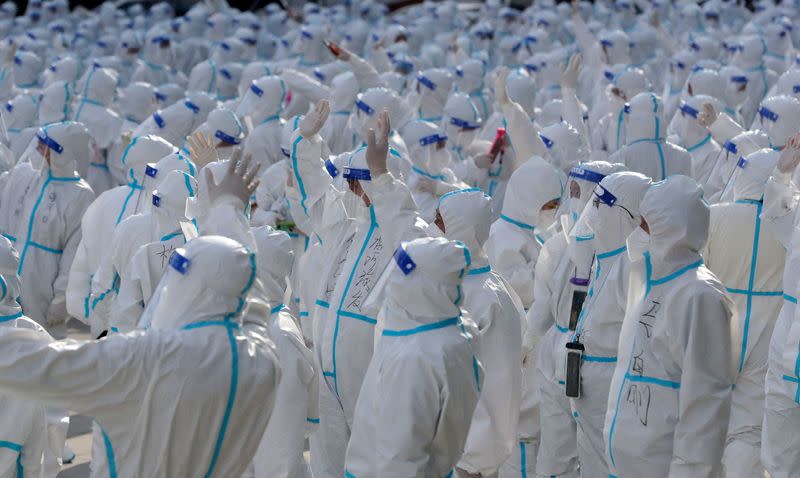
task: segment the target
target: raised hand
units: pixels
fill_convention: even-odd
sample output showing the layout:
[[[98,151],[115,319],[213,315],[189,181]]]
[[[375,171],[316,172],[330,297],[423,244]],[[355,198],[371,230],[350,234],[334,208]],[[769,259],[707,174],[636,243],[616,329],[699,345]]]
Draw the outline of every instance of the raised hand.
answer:
[[[508,95],[506,86],[509,73],[509,70],[503,66],[498,72],[496,76],[494,81],[495,97],[500,105],[503,106],[509,105],[511,101]]]
[[[570,59],[569,63],[562,73],[561,75],[560,82],[562,88],[568,88],[574,90],[577,88],[578,77],[581,70],[582,62],[582,57],[580,53],[575,53]]]
[[[205,179],[208,187],[209,199],[212,204],[218,199],[226,195],[231,195],[239,199],[246,204],[249,202],[249,198],[254,194],[259,182],[258,175],[260,168],[260,164],[251,167],[252,163],[252,156],[248,155],[241,161],[242,153],[241,148],[236,147],[231,158],[224,177],[218,184],[215,181],[212,172],[209,168],[205,169]]]
[[[219,160],[219,156],[214,144],[210,136],[207,136],[200,132],[196,132],[187,138],[188,147],[190,152],[191,158],[198,168],[202,168],[211,163]]]
[[[326,46],[333,55],[340,60],[345,62],[349,60],[352,54],[346,49],[342,47],[336,43],[332,41],[327,41],[325,44]]]
[[[327,120],[330,113],[330,104],[328,100],[320,100],[312,111],[305,115],[298,126],[301,135],[305,138],[311,137],[317,134],[322,128]]]
[[[390,119],[388,110],[384,109],[380,114],[378,118],[377,132],[373,129],[369,130],[367,136],[367,149],[365,155],[368,166],[373,177],[377,177],[388,172],[387,163],[387,158],[389,145]]]
[[[783,173],[792,173],[800,163],[800,133],[799,133],[792,137],[791,137],[782,150],[777,166],[779,171]]]

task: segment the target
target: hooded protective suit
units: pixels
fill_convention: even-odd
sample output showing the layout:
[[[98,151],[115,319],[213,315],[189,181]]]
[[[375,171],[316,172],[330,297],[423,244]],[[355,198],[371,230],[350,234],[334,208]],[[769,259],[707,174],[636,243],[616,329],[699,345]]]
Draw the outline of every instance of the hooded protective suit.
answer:
[[[604,431],[610,474],[619,477],[658,476],[717,476],[720,472],[731,402],[731,386],[735,378],[735,359],[736,327],[732,320],[732,306],[722,285],[704,265],[699,253],[708,239],[709,209],[702,197],[702,189],[690,178],[678,175],[652,185],[641,202],[640,211],[650,230],[643,261],[644,275],[632,277],[630,299],[620,338],[617,364],[610,390]],[[642,244],[632,249],[632,235],[628,242],[628,256],[640,258]]]
[[[193,133],[199,133],[210,138],[214,142],[217,153],[220,159],[224,160],[229,159],[233,153],[233,148],[241,143],[245,136],[245,129],[234,112],[226,108],[219,108],[210,112],[205,122],[199,126]]]
[[[67,315],[66,302],[67,278],[81,238],[81,218],[94,199],[94,194],[88,184],[79,177],[75,169],[78,159],[88,155],[90,138],[85,126],[72,121],[43,127],[37,133],[40,150],[50,158],[36,171],[27,163],[18,164],[5,178],[6,184],[1,198],[0,232],[13,242],[20,252],[19,275],[22,281],[20,301],[28,316],[44,326],[52,328],[55,333],[64,334]]]
[[[67,309],[72,317],[89,322],[92,327],[92,333],[99,334],[107,328],[107,317],[98,317],[99,321],[89,320],[97,298],[91,294],[93,277],[110,244],[109,240],[115,228],[122,220],[147,208],[147,195],[144,188],[156,178],[148,174],[147,164],[156,161],[170,154],[178,154],[173,146],[162,139],[155,136],[134,137],[123,155],[122,163],[128,172],[129,183],[102,193],[91,205],[81,219],[81,227],[82,235],[69,276],[69,284],[67,290]],[[149,174],[157,172],[149,169]],[[190,170],[194,171],[192,164]]]
[[[420,238],[404,244],[397,251],[387,274],[384,304],[381,311],[385,325],[366,375],[355,413],[352,437],[347,450],[345,476],[359,478],[402,476],[450,476],[463,448],[478,398],[481,371],[474,357],[471,342],[461,323],[460,297],[462,277],[469,268],[469,254],[462,244],[442,238]]]
[[[619,337],[626,308],[630,262],[626,250],[625,240],[641,221],[639,206],[651,182],[645,175],[632,172],[618,172],[605,177],[594,190],[594,195],[585,208],[573,232],[580,237],[590,237],[596,260],[589,290],[574,330],[570,335],[570,342],[580,342],[584,347],[580,372],[580,398],[570,398],[573,415],[577,423],[577,447],[582,476],[604,476],[609,474],[603,444],[603,430],[611,380],[614,373]],[[556,363],[566,363],[566,349],[562,349],[561,361],[556,357]]]
[[[40,476],[42,465],[42,454],[46,444],[45,428],[46,424],[46,409],[40,404],[16,399],[3,395],[0,399],[3,411],[0,420],[0,432],[2,436],[0,451],[0,476],[7,478],[17,477],[25,474],[36,477]],[[23,314],[22,310],[16,299],[20,292],[21,284],[17,274],[19,255],[9,240],[0,237],[0,283],[2,287],[0,298],[0,327],[25,330],[39,335],[43,341],[52,340],[43,328]]]
[[[767,181],[780,154],[767,149],[750,154],[742,159],[735,180],[733,202],[712,205],[711,212],[709,240],[704,257],[707,265],[725,286],[735,305],[736,319],[742,332],[741,342],[733,345],[736,351],[738,375],[733,393],[731,416],[724,462],[729,475],[755,476],[763,475],[764,469],[760,459],[761,432],[764,404],[764,384],[767,371],[769,343],[777,317],[783,304],[782,277],[784,273],[785,251],[772,232],[761,224],[762,201]]]
[[[743,132],[724,142],[708,180],[704,186],[704,191],[708,197],[708,201],[712,204],[731,200],[727,197],[723,199],[723,194],[733,191],[730,187],[739,159],[761,149],[769,147],[769,138],[764,132],[756,130]]]
[[[564,190],[562,174],[539,158],[534,157],[518,168],[510,178],[505,197],[501,216],[492,226],[485,249],[493,269],[506,279],[520,298],[527,311],[533,302],[534,274],[534,267],[542,246],[549,234],[547,230],[555,221],[556,209],[541,211],[542,206],[553,200],[561,200]]]
[[[133,132],[133,136],[156,135],[177,146],[182,146],[186,140],[186,136],[204,122],[207,116],[217,105],[216,101],[205,93],[193,92],[182,101],[177,102],[167,107],[163,110],[158,110],[136,128]]]
[[[40,125],[46,125],[57,122],[69,120],[72,116],[71,110],[74,93],[71,86],[67,83],[63,81],[57,81],[43,90],[38,105],[38,117]]]
[[[179,251],[161,285],[163,289],[151,328],[147,333],[115,334],[102,341],[72,342],[56,348],[33,331],[18,329],[0,330],[0,341],[5,349],[14,352],[0,363],[0,389],[16,396],[66,408],[93,417],[101,432],[103,453],[92,457],[93,472],[98,476],[177,476],[187,472],[192,476],[240,476],[254,454],[270,415],[280,376],[277,361],[264,325],[250,324],[244,330],[237,321],[256,273],[254,255],[230,238],[198,238]],[[180,407],[151,407],[154,400],[159,403],[180,402]],[[70,380],[45,380],[54,370]],[[199,442],[191,438],[199,436],[210,438]],[[267,411],[253,415],[253,410]],[[131,423],[130,417],[141,417]]]
[[[349,71],[335,76],[331,83],[330,99],[331,105],[331,114],[320,133],[327,143],[333,154],[340,154],[354,149],[358,146],[355,132],[351,131],[349,127],[349,119],[353,111],[358,90],[358,84],[355,80],[355,76]]]
[[[678,105],[678,110],[671,123],[677,136],[673,138],[673,143],[682,145],[691,156],[692,160],[692,177],[705,188],[714,168],[721,149],[708,130],[697,122],[697,117],[704,103],[711,103],[717,111],[722,108],[722,103],[715,98],[705,95],[695,95],[680,101]]]
[[[253,81],[244,94],[236,110],[236,115],[246,123],[251,122],[254,126],[253,130],[249,132],[244,141],[244,155],[251,155],[256,162],[262,165],[262,171],[282,159],[280,144],[283,122],[280,116],[285,107],[287,91],[284,81],[276,76],[266,76]]]
[[[621,114],[623,121],[625,144],[622,148],[609,157],[609,162],[625,164],[631,171],[638,172],[657,180],[662,180],[669,176],[676,174],[692,175],[692,157],[683,149],[665,140],[666,126],[663,115],[663,105],[660,99],[653,93],[640,93],[631,99],[629,104],[625,106]]]
[[[288,234],[266,226],[252,230],[258,250],[257,259],[259,283],[256,287],[252,304],[261,301],[261,307],[270,315],[267,324],[270,338],[275,344],[277,354],[281,364],[281,381],[276,392],[275,407],[253,461],[253,473],[244,477],[265,478],[277,477],[288,478],[299,478],[312,476],[303,456],[306,437],[312,432],[319,420],[316,409],[319,379],[315,371],[313,354],[306,346],[297,322],[283,302],[287,279],[293,264],[292,241]]]
[[[114,229],[110,249],[100,260],[92,281],[92,295],[98,302],[93,304],[98,312],[97,306],[102,303],[103,311],[109,318],[109,329],[113,332],[127,332],[135,329],[140,317],[144,310],[144,300],[140,283],[132,273],[132,258],[141,246],[155,242],[163,243],[165,247],[161,257],[162,263],[169,260],[169,253],[186,242],[179,221],[189,222],[184,216],[187,198],[196,196],[197,183],[191,175],[182,171],[170,171],[158,184],[151,196],[151,207],[146,207],[141,213],[130,216],[124,220]]]

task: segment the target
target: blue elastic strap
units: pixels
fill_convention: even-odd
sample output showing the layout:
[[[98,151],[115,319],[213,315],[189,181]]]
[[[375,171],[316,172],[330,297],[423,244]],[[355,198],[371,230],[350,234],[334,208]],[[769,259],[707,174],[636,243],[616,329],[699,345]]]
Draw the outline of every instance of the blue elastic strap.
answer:
[[[428,331],[441,329],[446,327],[458,325],[460,317],[453,317],[445,320],[423,325],[409,329],[399,330],[385,329],[382,333],[383,336],[393,337],[408,336]]]
[[[467,275],[470,276],[479,275],[491,272],[491,268],[488,264],[487,266],[481,268],[471,269],[468,273]]]
[[[672,381],[655,377],[640,375],[633,375],[626,373],[625,378],[630,381],[636,383],[647,383],[657,385],[668,388],[675,389],[680,389],[680,382]]]
[[[441,181],[445,181],[445,178],[443,174],[435,175],[432,174],[427,172],[416,166],[412,166],[412,171],[424,177],[434,180]]]
[[[0,323],[4,322],[8,322],[19,318],[23,316],[23,312],[21,311],[19,312],[14,314],[8,315],[4,315],[0,316]]]
[[[300,203],[303,210],[306,215],[309,214],[305,203],[307,198],[308,197],[301,177],[299,173],[297,155],[297,147],[299,143],[303,140],[303,136],[299,135],[293,143],[290,157],[292,162],[295,179],[297,182],[299,190],[301,194],[301,199]]]
[[[712,135],[709,133],[701,141],[694,145],[686,148],[688,152],[692,152],[698,149],[706,144],[711,141]]]
[[[117,470],[115,456],[112,444],[110,439],[106,432],[97,420],[94,421],[98,426],[100,430],[103,440],[109,471],[109,478],[117,478]]]

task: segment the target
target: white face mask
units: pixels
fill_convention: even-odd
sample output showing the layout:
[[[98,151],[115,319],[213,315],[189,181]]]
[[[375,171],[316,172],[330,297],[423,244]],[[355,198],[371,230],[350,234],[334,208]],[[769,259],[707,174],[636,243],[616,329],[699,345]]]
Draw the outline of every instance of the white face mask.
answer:
[[[650,235],[640,227],[636,227],[632,233],[628,237],[626,241],[627,249],[627,253],[631,261],[635,262],[643,260],[644,254],[650,248]]]
[[[539,214],[539,218],[537,226],[537,229],[544,231],[548,229],[555,223],[556,217],[557,209],[550,209],[548,210],[540,210]]]

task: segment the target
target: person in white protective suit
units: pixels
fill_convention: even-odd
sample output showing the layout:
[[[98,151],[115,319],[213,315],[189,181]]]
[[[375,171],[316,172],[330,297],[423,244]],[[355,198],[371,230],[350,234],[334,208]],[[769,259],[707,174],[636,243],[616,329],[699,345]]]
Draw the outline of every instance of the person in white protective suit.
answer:
[[[534,274],[534,266],[542,246],[551,233],[547,230],[556,222],[556,214],[564,192],[564,180],[561,173],[538,157],[533,157],[518,168],[511,176],[506,192],[501,216],[492,226],[485,248],[493,269],[508,281],[522,301],[524,307],[527,311],[533,302]]]
[[[156,110],[157,103],[154,86],[141,82],[134,82],[118,90],[119,113],[122,118],[122,122],[107,153],[107,164],[115,187],[127,183],[126,172],[121,163],[121,159],[128,141],[128,137],[132,135],[134,130]]]
[[[468,252],[463,244],[442,238],[421,238],[401,244],[387,270],[383,305],[381,311],[384,327],[376,347],[376,353],[370,363],[356,408],[352,437],[347,448],[345,476],[362,478],[424,476],[452,476],[452,470],[462,452],[477,402],[482,373],[474,359],[472,345],[461,321],[461,282],[470,265]]]
[[[601,162],[587,162],[575,167],[569,174],[569,194],[568,213],[561,216],[562,233],[556,234],[546,241],[536,262],[534,282],[534,300],[527,317],[528,329],[523,341],[523,348],[530,351],[528,360],[536,359],[534,382],[540,398],[539,412],[541,424],[541,437],[537,454],[528,463],[528,475],[577,477],[578,462],[575,421],[572,416],[570,403],[564,392],[563,350],[577,322],[577,318],[587,291],[594,252],[590,237],[576,238],[571,232],[585,206],[593,195],[594,187],[608,174],[623,170],[624,166]]]
[[[38,104],[38,119],[41,126],[63,121],[68,121],[72,116],[74,92],[69,84],[63,81],[58,81],[45,88],[42,92]]]
[[[148,175],[147,164],[178,151],[170,144],[157,136],[144,136],[133,138],[123,154],[122,163],[127,169],[128,184],[114,188],[101,194],[88,208],[81,219],[81,237],[69,277],[67,292],[67,310],[71,316],[89,323],[92,327],[92,333],[95,338],[107,328],[107,317],[99,317],[99,321],[94,320],[92,312],[96,305],[92,293],[92,279],[101,261],[107,254],[107,250],[110,245],[109,239],[112,235],[115,227],[127,217],[147,209],[145,186],[154,178]]]
[[[630,299],[620,337],[617,363],[610,389],[604,434],[610,475],[622,478],[645,476],[719,476],[730,411],[732,388],[735,379],[736,327],[732,317],[732,304],[723,286],[705,266],[699,252],[708,240],[709,208],[697,183],[685,176],[677,175],[651,185],[640,206],[643,223],[627,240],[627,253],[644,272],[630,279]]]
[[[747,80],[747,97],[741,108],[741,114],[746,125],[753,122],[759,109],[759,105],[766,96],[769,90],[777,80],[777,74],[765,67],[763,55],[766,51],[766,45],[763,39],[757,35],[748,35],[741,40],[738,46],[738,51],[731,60],[733,64],[743,69]]]
[[[113,100],[118,81],[117,73],[112,70],[104,68],[92,68],[82,85],[73,121],[84,123],[89,131],[98,150],[89,165],[86,179],[97,195],[113,187],[112,178],[107,160],[103,156],[104,152],[109,149],[118,137],[122,121],[119,115],[109,108]]]
[[[362,188],[361,182],[372,180],[365,158],[366,147],[330,161],[341,165],[344,191],[339,192],[332,185],[332,179],[322,162],[327,148],[318,133],[331,111],[327,101],[323,101],[302,120],[293,136],[291,156],[293,184],[286,193],[292,215],[301,230],[310,236],[315,233],[328,248],[326,254],[327,270],[312,272],[320,284],[312,310],[315,325],[314,340],[317,358],[324,379],[320,388],[320,427],[316,435],[319,449],[312,443],[312,470],[315,476],[339,476],[344,466],[345,448],[351,433],[356,400],[373,351],[374,326],[380,305],[376,303],[369,306],[364,302],[390,258],[390,251],[383,245],[381,233],[368,196]]]
[[[331,82],[330,99],[332,111],[331,115],[320,133],[327,143],[333,154],[340,154],[354,149],[358,146],[355,132],[350,131],[348,125],[350,117],[354,109],[356,96],[358,95],[358,84],[355,80],[355,75],[351,72],[344,72],[335,76]]]
[[[800,261],[800,236],[798,232],[797,197],[797,165],[800,161],[800,139],[796,136],[788,141],[768,182],[764,196],[764,208],[761,215],[764,224],[783,245],[786,250],[786,259],[783,277],[783,305],[775,325],[769,348],[761,454],[763,464],[771,476],[779,478],[791,477],[800,465],[800,443],[794,429],[800,421],[800,408],[798,397],[800,380],[798,370],[798,344],[800,340],[795,326],[798,294],[798,265]]]
[[[763,131],[756,130],[754,131],[745,131],[722,143],[722,148],[720,152],[707,182],[703,187],[710,204],[722,202],[730,202],[729,196],[733,190],[730,186],[740,158],[745,157],[751,153],[764,148],[768,148],[770,143],[769,138]],[[726,197],[722,198],[724,193]]]
[[[478,132],[483,124],[477,109],[472,100],[464,93],[453,93],[447,101],[443,110],[443,118],[441,122],[444,128],[444,132],[448,139],[448,148],[453,158],[453,167],[458,176],[470,184],[479,181],[481,175],[474,169],[475,165],[470,160],[467,149],[477,137]]]
[[[203,62],[199,63],[193,67],[189,75],[187,91],[192,91],[203,92],[215,98],[219,97],[219,82],[222,76],[220,71],[226,64],[236,61],[240,61],[244,48],[244,44],[240,41],[234,38],[227,38],[216,45],[210,58]]]
[[[446,148],[447,137],[439,127],[433,123],[422,120],[412,120],[402,129],[402,135],[407,147],[413,164],[407,181],[415,202],[419,208],[422,218],[429,222],[433,221],[440,196],[450,191],[458,188],[460,183],[453,172],[449,169],[450,163],[450,155]]]
[[[280,147],[280,143],[283,124],[281,116],[286,104],[286,87],[284,81],[276,76],[264,76],[253,81],[244,94],[236,110],[236,115],[247,125],[254,126],[243,142],[244,154],[249,155],[266,170],[270,166],[283,158]]]
[[[49,330],[56,336],[66,334],[66,321],[68,317],[66,306],[67,278],[81,238],[81,218],[95,197],[89,185],[78,176],[75,166],[78,160],[88,155],[90,137],[85,127],[79,123],[65,122],[43,127],[37,132],[38,152],[45,159],[40,170],[33,169],[29,163],[20,163],[3,179],[5,184],[0,202],[3,212],[0,218],[0,230],[4,236],[12,241],[20,252],[20,262],[18,273],[22,282],[20,302],[28,316]]]
[[[37,113],[38,101],[35,97],[25,94],[20,94],[6,102],[4,106],[5,110],[2,115],[6,125],[8,140],[8,146],[15,158],[20,158],[25,148],[29,145],[37,130]]]
[[[171,70],[170,66],[174,60],[173,50],[171,44],[171,38],[161,26],[154,26],[147,32],[142,49],[141,61],[137,66],[130,78],[130,82],[143,81],[158,86],[169,82],[175,79],[177,75]]]
[[[277,355],[281,365],[281,381],[277,388],[274,408],[266,430],[253,460],[251,474],[245,474],[243,478],[298,478],[311,477],[311,472],[303,456],[306,438],[314,429],[319,421],[316,409],[319,379],[315,371],[313,353],[305,345],[302,333],[295,319],[283,302],[287,282],[294,260],[291,239],[287,233],[264,226],[252,230],[258,252],[256,257],[259,283],[256,288],[251,306],[258,304],[269,317],[267,323],[270,339],[275,343]]]
[[[14,65],[13,70],[14,78],[14,82],[17,89],[34,89],[38,87],[39,83],[39,76],[42,70],[43,62],[36,53],[28,51],[18,51],[13,59]]]
[[[3,412],[0,416],[0,475],[8,478],[26,476],[41,477],[42,463],[42,455],[46,445],[46,410],[40,403],[18,400],[5,395],[0,397]],[[0,327],[25,330],[40,336],[43,341],[52,340],[45,330],[34,321],[25,316],[17,300],[21,290],[21,285],[17,272],[19,261],[19,254],[8,239],[0,237]]]
[[[487,121],[491,113],[490,106],[493,102],[489,90],[485,84],[487,73],[487,67],[484,61],[477,59],[469,59],[458,66],[455,71],[455,88],[459,91],[468,95],[475,102],[482,120]]]
[[[189,222],[185,217],[186,199],[196,196],[197,182],[190,174],[177,170],[166,174],[151,195],[151,207],[122,221],[113,231],[111,243],[105,255],[101,257],[92,281],[92,296],[103,303],[109,313],[108,323],[110,332],[127,332],[135,329],[139,319],[144,311],[144,301],[140,281],[132,274],[131,259],[142,245],[160,241],[164,246],[161,258],[164,263],[169,260],[169,253],[187,242],[179,222]]]
[[[456,472],[457,476],[474,476],[497,477],[502,466],[515,448],[516,434],[519,417],[521,386],[521,340],[523,308],[521,302],[502,278],[491,270],[483,245],[488,237],[492,217],[491,200],[481,191],[475,188],[454,190],[442,196],[435,209],[436,219],[430,223],[421,220],[417,206],[408,187],[388,173],[385,150],[390,129],[388,113],[384,112],[379,120],[378,139],[371,138],[367,153],[370,171],[375,174],[375,180],[366,185],[378,222],[382,225],[382,238],[390,250],[405,241],[438,233],[433,224],[449,239],[459,241],[469,252],[471,264],[470,271],[463,279],[463,308],[469,316],[475,318],[476,351],[485,371],[485,380],[480,389],[481,396],[473,418],[466,444]],[[378,330],[387,327],[379,315]]]
[[[179,147],[183,146],[187,136],[206,120],[209,113],[217,107],[217,102],[205,93],[199,92],[193,92],[188,94],[186,98],[152,114],[149,118],[140,124],[133,132],[133,136],[156,135]]]
[[[393,174],[406,177],[410,174],[411,164],[407,156],[407,148],[404,141],[399,132],[409,119],[411,114],[407,104],[390,89],[382,87],[375,87],[358,94],[355,101],[355,114],[351,114],[349,124],[350,128],[357,136],[357,140],[361,141],[360,145],[365,147],[369,129],[377,128],[378,113],[386,109],[390,110],[391,124],[397,126],[390,134],[390,146],[389,169]]]
[[[736,354],[738,375],[732,397],[732,405],[727,444],[723,461],[728,476],[763,476],[764,470],[760,456],[766,373],[767,373],[769,343],[777,317],[783,304],[782,278],[784,274],[785,252],[782,245],[769,229],[762,224],[763,197],[767,181],[781,154],[765,148],[742,158],[733,183],[733,202],[716,204],[711,207],[709,240],[703,255],[707,266],[725,286],[735,305],[736,318],[741,332],[741,342],[733,344]]]
[[[663,115],[663,105],[660,99],[653,93],[639,93],[626,104],[622,113],[623,118],[624,146],[609,157],[609,162],[624,164],[632,171],[641,173],[658,181],[662,180],[672,175],[679,174],[690,176],[692,172],[692,158],[686,150],[665,140],[666,132],[666,125]]]
[[[601,180],[580,217],[573,233],[580,237],[591,237],[591,245],[595,252],[594,272],[591,276],[590,288],[573,331],[569,335],[569,346],[582,345],[583,351],[579,368],[580,380],[580,397],[570,397],[572,414],[577,424],[577,452],[582,476],[605,476],[609,473],[603,441],[603,429],[611,381],[615,368],[620,331],[625,314],[630,270],[630,261],[626,252],[626,238],[641,224],[639,206],[651,182],[649,178],[637,172],[616,172]],[[556,363],[566,362],[568,350],[564,348],[556,358]],[[567,370],[566,382],[574,379]],[[571,383],[567,383],[565,388],[569,390]]]
[[[711,103],[719,111],[722,107],[722,103],[715,98],[705,95],[694,95],[680,101],[676,113],[671,122],[675,136],[668,138],[669,141],[684,148],[692,157],[692,177],[706,190],[706,186],[715,166],[721,150],[720,145],[714,140],[710,131],[698,123],[697,118],[704,103]]]
[[[432,68],[418,72],[415,83],[416,85],[416,90],[412,91],[409,99],[410,105],[414,111],[414,116],[420,119],[433,122],[441,122],[444,107],[449,95],[454,82],[452,74],[448,70],[441,68]]]
[[[254,255],[234,240],[215,236],[196,239],[173,255],[170,269],[161,284],[162,290],[150,330],[144,333],[115,334],[101,341],[68,341],[58,348],[31,331],[10,328],[0,331],[0,343],[10,353],[0,364],[0,390],[17,397],[66,408],[94,418],[102,438],[91,461],[95,476],[177,476],[186,472],[193,476],[241,476],[254,453],[268,422],[280,376],[278,363],[264,323],[249,317],[247,327],[240,326],[241,311],[256,275]],[[179,407],[152,407],[153,401],[181,403]],[[55,370],[68,379],[54,381],[44,379]]]
[[[219,108],[210,112],[206,121],[197,128],[193,133],[193,135],[198,133],[212,140],[216,146],[218,156],[222,159],[228,159],[231,157],[234,147],[242,143],[245,136],[245,129],[234,112],[225,108]]]

